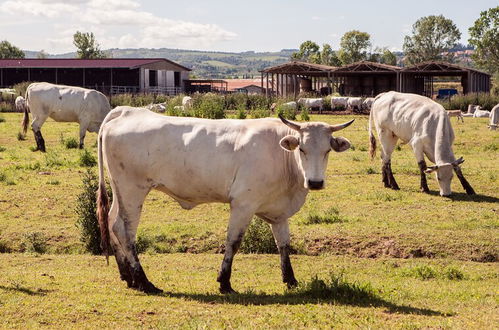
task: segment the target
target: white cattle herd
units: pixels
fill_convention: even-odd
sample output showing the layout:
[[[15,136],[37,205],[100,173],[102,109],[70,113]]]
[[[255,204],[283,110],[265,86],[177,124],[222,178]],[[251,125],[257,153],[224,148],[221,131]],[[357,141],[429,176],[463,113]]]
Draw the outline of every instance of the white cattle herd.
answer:
[[[326,170],[330,151],[341,152],[350,149],[350,142],[342,137],[334,137],[333,133],[349,126],[354,120],[336,126],[318,122],[300,123],[274,118],[238,120],[234,119],[213,120],[196,118],[164,116],[144,108],[121,106],[111,110],[106,96],[94,90],[46,83],[33,83],[28,87],[25,97],[16,99],[16,109],[24,112],[23,129],[25,135],[29,121],[29,111],[33,116],[32,126],[38,150],[45,151],[45,144],[40,129],[48,117],[61,122],[78,122],[80,126],[80,148],[82,148],[86,131],[99,132],[98,141],[99,187],[97,194],[97,212],[103,249],[108,257],[111,253],[115,256],[121,278],[131,288],[150,293],[161,292],[147,278],[139,261],[135,246],[137,229],[144,200],[151,190],[159,190],[170,196],[185,209],[191,209],[200,204],[220,202],[230,204],[230,213],[224,257],[217,279],[222,293],[234,292],[230,282],[232,263],[247,227],[255,214],[270,224],[281,258],[282,280],[290,288],[297,284],[290,261],[290,236],[288,219],[301,209],[309,190],[319,190],[325,188]],[[347,97],[331,97],[331,108],[370,109],[369,128],[370,155],[374,158],[376,147],[373,125],[378,134],[381,145],[382,181],[387,188],[400,189],[391,171],[391,155],[399,139],[412,146],[420,171],[422,192],[429,192],[425,173],[435,172],[442,196],[451,195],[451,181],[454,171],[468,195],[476,193],[463,175],[460,166],[465,160],[455,157],[452,148],[454,134],[449,117],[461,114],[445,111],[441,105],[423,96],[388,91],[373,98]],[[299,104],[306,108],[323,110],[323,98],[301,98],[281,105],[296,110]],[[499,123],[499,104],[490,111],[490,129],[496,129]],[[113,201],[110,206],[105,183],[105,168],[109,177],[113,194]],[[193,106],[193,98],[186,96],[177,110],[183,111]],[[427,167],[424,155],[435,165]]]

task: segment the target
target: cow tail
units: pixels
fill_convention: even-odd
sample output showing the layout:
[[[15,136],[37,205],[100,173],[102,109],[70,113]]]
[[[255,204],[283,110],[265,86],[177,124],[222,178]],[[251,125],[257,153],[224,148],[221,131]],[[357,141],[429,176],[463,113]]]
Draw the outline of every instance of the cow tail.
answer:
[[[27,132],[29,121],[29,106],[28,99],[29,95],[27,90],[25,96],[24,114],[22,124],[23,135],[25,136]]]
[[[109,222],[109,200],[106,188],[104,173],[102,146],[102,126],[98,136],[98,157],[99,179],[99,184],[97,194],[97,217],[99,225],[101,237],[101,247],[106,257],[106,261],[109,266],[110,243]]]
[[[369,142],[370,140],[369,147],[369,153],[371,160],[374,159],[374,158],[376,154],[376,140],[373,131],[372,127],[373,119],[373,114],[372,107],[371,107],[369,119],[369,126],[368,124],[369,130]]]

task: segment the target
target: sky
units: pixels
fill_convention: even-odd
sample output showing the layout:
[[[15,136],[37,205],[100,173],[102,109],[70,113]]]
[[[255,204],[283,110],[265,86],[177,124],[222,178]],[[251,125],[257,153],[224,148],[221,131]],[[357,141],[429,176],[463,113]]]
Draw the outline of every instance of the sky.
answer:
[[[410,1],[378,0],[374,1],[296,0],[257,0],[245,1],[197,0],[179,1],[161,0],[0,0],[0,40],[6,40],[24,50],[43,51],[53,54],[72,52],[76,50],[72,42],[75,31],[93,32],[101,49],[118,48],[171,48],[233,52],[252,51],[278,51],[282,49],[297,48],[304,40],[312,40],[319,44],[330,43],[333,49],[338,49],[341,37],[346,31],[359,30],[370,34],[373,47],[387,47],[392,50],[401,50],[405,35],[410,35],[413,23],[421,17],[441,14],[453,21],[462,33],[462,43],[467,44],[468,29],[484,10],[497,6],[497,1],[481,0],[468,1],[458,0],[422,0]]]

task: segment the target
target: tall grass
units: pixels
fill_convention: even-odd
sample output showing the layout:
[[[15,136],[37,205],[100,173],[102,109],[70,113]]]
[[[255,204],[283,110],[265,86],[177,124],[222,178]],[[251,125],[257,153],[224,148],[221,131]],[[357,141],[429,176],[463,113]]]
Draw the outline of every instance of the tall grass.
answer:
[[[457,95],[450,98],[450,100],[440,100],[438,101],[445,109],[450,110],[456,110],[467,111],[469,104],[480,105],[482,109],[491,110],[495,105],[499,104],[499,95],[490,94],[486,93],[470,93],[465,95]]]

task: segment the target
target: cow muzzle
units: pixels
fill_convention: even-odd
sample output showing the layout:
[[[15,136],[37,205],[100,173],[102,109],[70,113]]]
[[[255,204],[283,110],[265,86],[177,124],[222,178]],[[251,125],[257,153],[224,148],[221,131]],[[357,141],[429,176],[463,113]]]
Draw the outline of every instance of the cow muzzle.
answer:
[[[320,190],[324,188],[324,181],[322,180],[318,181],[308,180],[307,183],[309,189],[312,190]]]

